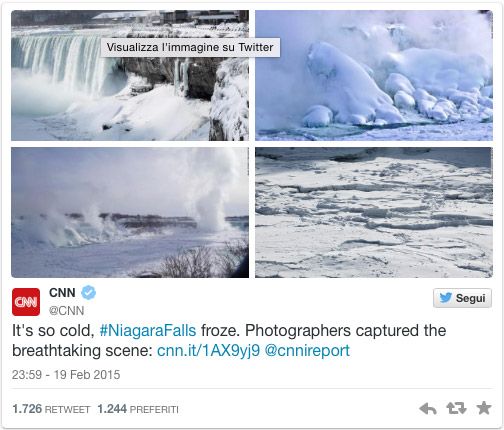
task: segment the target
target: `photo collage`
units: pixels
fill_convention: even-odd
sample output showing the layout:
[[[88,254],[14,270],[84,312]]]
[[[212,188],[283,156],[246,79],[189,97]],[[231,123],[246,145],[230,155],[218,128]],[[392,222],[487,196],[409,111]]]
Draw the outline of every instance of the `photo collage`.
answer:
[[[493,13],[488,10],[289,10],[287,5],[279,10],[14,10],[11,15],[10,129],[11,203],[11,276],[15,278],[477,278],[493,277]],[[279,38],[280,57],[102,56],[102,39],[212,39]]]

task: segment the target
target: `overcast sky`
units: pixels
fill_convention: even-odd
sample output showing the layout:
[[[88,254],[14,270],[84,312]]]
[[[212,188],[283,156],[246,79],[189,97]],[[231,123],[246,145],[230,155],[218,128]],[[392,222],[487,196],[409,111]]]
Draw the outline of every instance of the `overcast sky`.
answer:
[[[81,212],[94,205],[102,212],[118,212],[132,214],[156,214],[168,216],[193,215],[193,207],[210,195],[223,199],[226,215],[248,215],[248,205],[247,148],[13,148],[12,153],[12,215],[47,213],[48,211],[69,212]]]

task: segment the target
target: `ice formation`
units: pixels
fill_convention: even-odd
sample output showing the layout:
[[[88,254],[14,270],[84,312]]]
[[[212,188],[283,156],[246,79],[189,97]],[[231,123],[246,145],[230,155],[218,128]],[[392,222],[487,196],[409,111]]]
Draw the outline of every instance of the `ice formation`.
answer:
[[[310,48],[307,58],[307,65],[312,75],[319,85],[323,87],[324,103],[334,112],[334,120],[341,123],[364,124],[380,121],[387,123],[394,122],[402,122],[402,118],[399,112],[393,105],[392,99],[380,89],[363,67],[349,56],[343,53],[331,44],[324,42],[316,42]]]
[[[175,95],[179,95],[180,89],[180,61],[177,57],[174,61],[174,73],[173,71],[174,79],[174,93]]]
[[[405,123],[402,112],[415,110],[421,115],[439,122],[455,122],[462,119],[477,120],[486,120],[492,118],[492,91],[488,89],[481,93],[491,78],[491,69],[482,57],[477,55],[457,55],[444,50],[411,48],[399,53],[391,53],[382,61],[382,69],[388,73],[383,92],[366,68],[327,42],[316,42],[310,48],[307,58],[307,65],[313,78],[322,89],[321,100],[330,113],[314,106],[310,107],[303,118],[303,125],[307,127],[323,127],[331,123],[381,125]]]
[[[217,73],[217,78],[211,102],[210,119],[212,120],[210,133],[215,135],[214,140],[226,140],[239,141],[248,140],[248,103],[249,66],[247,58],[232,58],[224,61],[220,64]]]
[[[185,96],[187,95],[189,86],[188,81],[188,74],[189,60],[187,57],[182,64],[182,78],[183,78],[182,82],[183,86],[183,95]]]
[[[487,123],[493,120],[492,20],[490,14],[476,11],[262,11],[258,13],[256,36],[261,37],[280,37],[282,41],[282,56],[278,59],[258,59],[256,63],[257,89],[257,127],[259,139],[283,139],[282,134],[294,139],[328,139],[339,136],[344,127],[333,127],[324,133],[323,129],[335,125],[353,126],[364,125],[381,129],[387,134],[385,125],[420,126],[461,124],[459,128],[446,127],[459,135],[464,133],[464,123],[480,123],[481,139],[487,136]],[[315,117],[311,109],[319,104],[332,111],[332,121],[327,120],[331,115],[320,110]]]
[[[319,105],[314,105],[308,109],[304,118],[303,119],[303,124],[307,127],[323,127],[328,125],[332,122],[333,118],[333,114],[332,110],[325,106]]]
[[[423,148],[301,147],[270,147],[256,148],[256,276],[263,277],[489,277],[493,274],[492,245],[492,187],[491,149],[482,147]]]

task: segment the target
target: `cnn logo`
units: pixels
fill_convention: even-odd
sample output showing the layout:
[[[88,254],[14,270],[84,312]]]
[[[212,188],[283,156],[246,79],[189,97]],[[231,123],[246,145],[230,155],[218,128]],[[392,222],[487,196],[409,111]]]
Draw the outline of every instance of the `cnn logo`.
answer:
[[[16,288],[12,290],[12,312],[14,316],[38,316],[40,313],[40,290],[37,288]]]

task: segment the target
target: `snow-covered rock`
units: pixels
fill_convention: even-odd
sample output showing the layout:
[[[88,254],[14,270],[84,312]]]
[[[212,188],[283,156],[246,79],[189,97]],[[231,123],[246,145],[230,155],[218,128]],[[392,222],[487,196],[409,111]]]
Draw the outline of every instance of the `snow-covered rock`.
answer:
[[[319,127],[324,127],[328,125],[332,122],[333,118],[333,113],[330,109],[325,106],[321,105],[315,105],[310,107],[303,118],[303,122],[304,126],[312,128]]]
[[[393,106],[392,99],[384,92],[378,86],[363,67],[359,63],[330,44],[325,42],[316,42],[310,46],[307,61],[308,68],[319,86],[323,87],[326,99],[321,101],[335,113],[335,122],[351,124],[363,124],[372,123],[378,117],[382,120],[396,122],[403,122],[402,116]]]

